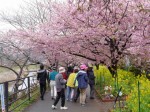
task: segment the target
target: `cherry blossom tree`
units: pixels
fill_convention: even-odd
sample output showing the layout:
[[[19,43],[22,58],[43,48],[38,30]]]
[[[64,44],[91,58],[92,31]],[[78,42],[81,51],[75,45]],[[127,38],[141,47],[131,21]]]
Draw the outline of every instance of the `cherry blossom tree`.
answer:
[[[120,60],[126,55],[131,54],[138,55],[139,51],[141,59],[143,59],[144,54],[149,52],[148,47],[149,49],[149,0],[143,0],[142,1],[136,0],[119,0],[121,1],[113,0],[69,0],[65,4],[59,3],[51,2],[51,4],[46,4],[42,2],[37,2],[36,4],[41,7],[50,12],[46,12],[51,15],[47,17],[46,21],[38,22],[34,28],[37,30],[32,30],[28,27],[26,31],[24,29],[16,31],[17,36],[21,39],[21,38],[25,37],[24,41],[32,43],[30,47],[32,47],[37,57],[40,56],[44,57],[44,59],[47,59],[49,64],[55,63],[56,60],[60,62],[63,58],[71,55],[87,59],[91,61],[94,61],[99,64],[101,60],[107,65],[113,77],[117,78],[117,67]],[[36,18],[40,19],[39,17]]]
[[[17,78],[21,78],[22,75],[24,71],[25,66],[26,66],[29,61],[30,57],[29,58],[30,53],[30,49],[25,48],[24,43],[19,40],[16,40],[16,37],[14,41],[14,38],[12,38],[12,35],[8,34],[4,34],[6,35],[1,35],[0,40],[1,40],[0,45],[1,49],[0,56],[1,61],[0,63],[0,67],[7,68],[9,70],[10,70],[16,74]],[[17,71],[16,69],[17,67]]]
[[[110,71],[115,78],[117,74],[117,65],[119,61],[127,52],[131,44],[135,46],[136,41],[133,41],[133,38],[140,42],[140,37],[136,34],[143,32],[147,35],[148,29],[148,25],[147,25],[149,17],[147,12],[148,4],[147,6],[148,1],[121,1],[91,1],[81,0],[75,3],[74,1],[69,1],[69,5],[65,6],[58,5],[58,4],[54,6],[56,13],[57,11],[57,16],[55,16],[55,20],[52,24],[51,21],[49,24],[56,33],[52,36],[59,36],[60,44],[60,50],[67,53],[78,56],[86,58],[93,61],[97,61],[104,60],[109,67]],[[139,30],[136,28],[138,27],[142,28]],[[135,50],[131,50],[132,52]]]

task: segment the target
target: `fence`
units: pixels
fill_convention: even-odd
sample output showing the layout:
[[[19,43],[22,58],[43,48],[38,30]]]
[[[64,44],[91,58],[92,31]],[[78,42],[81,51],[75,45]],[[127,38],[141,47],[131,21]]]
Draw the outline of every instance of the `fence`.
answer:
[[[20,106],[24,103],[30,100],[32,96],[33,98],[33,96],[39,92],[32,94],[34,90],[35,91],[36,90],[38,86],[37,84],[36,75],[33,76],[30,76],[25,78],[21,78],[16,80],[6,81],[8,82],[0,83],[1,84],[5,85],[4,86],[4,90],[5,102],[5,111],[7,112],[11,112],[18,108]],[[25,99],[22,102],[14,106],[13,104],[14,104],[19,100],[21,99]]]

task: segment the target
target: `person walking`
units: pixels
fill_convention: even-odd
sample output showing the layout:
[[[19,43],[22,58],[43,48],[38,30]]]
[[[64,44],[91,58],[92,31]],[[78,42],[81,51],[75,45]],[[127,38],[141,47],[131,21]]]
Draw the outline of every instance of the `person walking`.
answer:
[[[46,91],[46,84],[47,76],[47,72],[44,68],[44,65],[42,64],[40,64],[40,70],[37,71],[37,79],[39,83],[40,87],[41,100],[44,100],[44,95]]]
[[[67,81],[67,101],[70,101],[68,100],[73,101],[74,95],[75,86],[74,81],[79,70],[77,66],[75,66],[73,70],[73,73],[70,74]]]
[[[56,109],[57,107],[56,106],[60,99],[61,97],[61,105],[60,109],[64,109],[65,110],[69,108],[67,107],[65,107],[65,90],[66,80],[64,79],[63,78],[62,72],[63,74],[65,72],[65,68],[64,67],[60,67],[59,70],[59,74],[57,74],[55,78],[56,84],[57,94],[56,101],[55,99],[53,106],[52,104],[52,109]]]
[[[56,99],[57,92],[56,89],[56,83],[55,78],[58,73],[55,69],[54,67],[53,69],[49,74],[50,85],[51,93],[51,99],[53,99],[51,100]]]
[[[95,85],[95,78],[93,70],[93,67],[91,66],[89,66],[87,72],[88,77],[89,79],[90,93],[90,99],[94,99],[94,93],[95,89],[94,91]]]
[[[86,90],[88,86],[88,77],[86,71],[88,67],[84,64],[83,63],[80,67],[80,71],[78,73],[77,77],[78,85],[80,92],[80,102],[82,106],[85,106],[86,94]]]

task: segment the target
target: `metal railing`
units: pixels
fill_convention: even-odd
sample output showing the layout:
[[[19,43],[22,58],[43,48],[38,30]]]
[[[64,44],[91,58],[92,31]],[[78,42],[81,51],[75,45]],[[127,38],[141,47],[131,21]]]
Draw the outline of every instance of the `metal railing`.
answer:
[[[23,104],[31,99],[31,97],[32,97],[39,92],[32,94],[34,90],[35,91],[37,89],[38,85],[36,77],[36,75],[33,76],[30,76],[25,78],[21,78],[19,79],[8,81],[1,83],[0,84],[3,84],[4,85],[4,89],[5,103],[5,111],[7,112],[11,112],[13,111]],[[18,101],[21,100],[22,101],[18,103],[20,104],[13,105]]]

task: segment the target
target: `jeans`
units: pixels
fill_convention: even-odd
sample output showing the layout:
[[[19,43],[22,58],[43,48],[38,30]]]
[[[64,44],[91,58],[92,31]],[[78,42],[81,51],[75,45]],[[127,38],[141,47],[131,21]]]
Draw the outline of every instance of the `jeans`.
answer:
[[[41,99],[45,98],[44,97],[44,95],[46,91],[46,83],[40,83],[40,87]]]
[[[74,94],[74,88],[67,86],[67,100],[73,100]]]
[[[51,92],[51,96],[52,98],[56,98],[57,93],[56,89],[56,85],[55,81],[52,81],[51,79],[50,84]]]
[[[56,106],[58,102],[60,99],[61,97],[61,107],[64,107],[65,103],[65,89],[63,89],[59,92],[57,92],[57,95],[56,100],[55,100],[53,105]]]

